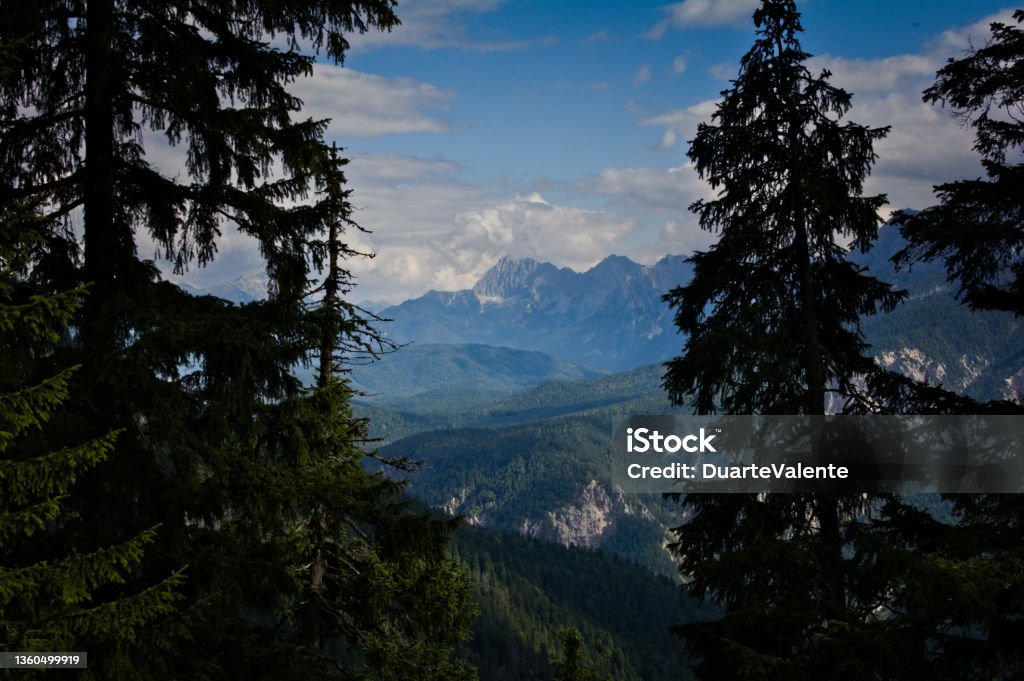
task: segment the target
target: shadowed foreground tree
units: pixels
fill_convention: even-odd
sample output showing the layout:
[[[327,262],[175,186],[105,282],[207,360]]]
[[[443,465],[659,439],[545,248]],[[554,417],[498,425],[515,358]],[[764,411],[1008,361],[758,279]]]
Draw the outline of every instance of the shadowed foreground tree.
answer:
[[[868,355],[858,322],[862,316],[892,309],[904,296],[848,260],[848,248],[868,249],[875,238],[885,196],[863,196],[863,183],[875,158],[872,145],[888,131],[840,121],[850,107],[851,95],[829,83],[829,73],[811,74],[797,36],[803,30],[793,0],[765,0],[754,14],[757,38],[709,123],[701,124],[688,152],[698,172],[717,192],[716,198],[691,205],[704,229],[719,234],[710,250],[693,254],[694,279],[664,296],[676,311],[676,324],[687,337],[683,355],[667,363],[664,384],[674,404],[693,404],[697,413],[825,415],[826,411],[875,411],[880,407],[862,387],[882,371]],[[688,520],[673,530],[687,592],[725,607],[722,618],[679,627],[698,663],[695,669],[701,679],[873,679],[929,673],[923,642],[881,608],[905,572],[887,562],[891,556],[873,521],[883,500],[864,495],[796,494],[690,494],[680,499]]]
[[[120,654],[93,661],[88,679],[119,674],[129,654],[145,656],[147,647],[164,643],[153,624],[174,611],[174,587],[182,581],[181,575],[172,575],[145,591],[128,596],[118,595],[116,586],[124,583],[157,533],[154,527],[124,542],[85,553],[79,551],[76,537],[81,521],[63,507],[77,479],[106,458],[114,446],[117,432],[54,450],[48,449],[48,423],[68,396],[69,383],[76,367],[68,367],[48,375],[50,359],[64,329],[80,306],[84,290],[26,297],[20,285],[38,237],[31,212],[11,209],[0,218],[0,355],[5,359],[0,372],[0,648],[6,651],[83,650],[82,643],[94,648],[103,641]],[[0,674],[23,678],[33,672],[9,669]]]
[[[934,188],[940,204],[917,213],[903,212],[894,218],[909,245],[893,258],[899,267],[912,267],[915,262],[941,259],[961,301],[973,310],[996,310],[1024,316],[1024,164],[1019,161],[1024,142],[1024,9],[1013,12],[1015,24],[991,23],[991,38],[984,46],[970,49],[964,57],[952,58],[938,71],[935,83],[924,92],[924,101],[948,106],[962,123],[975,129],[975,147],[987,177],[949,182]],[[1021,494],[957,495],[945,497],[954,512],[955,526],[945,526],[926,516],[917,517],[912,533],[893,538],[926,555],[935,589],[912,600],[909,614],[931,627],[932,654],[949,678],[1017,678],[1024,675],[1024,657],[1018,644],[1024,637],[1024,498]],[[945,406],[958,413],[1023,414],[1021,404],[1004,401],[980,403],[965,400]]]
[[[362,230],[353,220],[342,168],[345,163],[332,149],[331,164],[321,182],[331,217],[324,238],[312,244],[314,262],[322,262],[323,280],[311,294],[306,321],[310,356],[315,357],[316,382],[283,410],[278,447],[289,452],[295,463],[297,524],[288,553],[292,561],[305,567],[295,603],[298,638],[312,653],[330,661],[333,647],[358,651],[368,670],[377,670],[383,678],[416,681],[456,681],[474,677],[461,661],[451,659],[452,648],[468,638],[472,615],[469,576],[444,549],[457,521],[436,519],[412,510],[403,494],[404,485],[378,473],[370,476],[364,469],[367,421],[354,415],[350,404],[353,392],[347,377],[347,363],[368,361],[394,348],[377,334],[363,311],[344,299],[355,283],[343,260],[363,256],[343,242],[348,230]]]
[[[1024,10],[1017,10],[1013,16],[1017,26],[993,22],[990,42],[959,59],[952,59],[938,72],[936,82],[924,92],[924,101],[950,106],[962,124],[975,128],[975,149],[980,155],[987,179],[960,180],[939,185],[935,189],[940,204],[917,213],[900,213],[894,218],[909,246],[896,256],[897,265],[906,266],[915,261],[943,259],[950,281],[958,285],[961,300],[973,310],[1002,310],[1024,315],[1024,178],[1024,166],[1019,155],[1024,146],[1024,27]]]
[[[144,594],[186,567],[179,606],[167,628],[175,634],[147,660],[129,659],[117,678],[298,679],[326,677],[432,678],[461,672],[447,657],[464,620],[464,579],[444,559],[445,526],[407,512],[394,485],[364,472],[356,444],[364,427],[350,417],[348,384],[330,378],[338,356],[322,356],[325,343],[358,344],[369,329],[357,310],[335,299],[318,312],[306,300],[321,270],[336,278],[336,261],[350,254],[327,235],[339,218],[340,190],[314,192],[338,168],[322,138],[327,122],[298,117],[301,103],[288,89],[296,79],[310,75],[315,59],[300,46],[342,62],[350,31],[389,30],[398,23],[392,0],[261,1],[241,3],[128,0],[45,0],[0,4],[0,39],[5,67],[0,73],[0,203],[40,206],[36,230],[41,242],[29,264],[26,285],[43,294],[88,284],[90,293],[59,350],[67,365],[78,365],[59,419],[68,426],[51,439],[58,448],[120,432],[108,455],[83,473],[63,506],[81,523],[78,551],[123,545],[156,526],[160,528],[118,588],[127,597]],[[244,305],[187,293],[159,277],[158,268],[138,255],[137,243],[153,243],[178,271],[212,262],[224,231],[238,232],[258,247],[271,286],[268,299]],[[310,393],[295,374],[319,353],[329,379]]]

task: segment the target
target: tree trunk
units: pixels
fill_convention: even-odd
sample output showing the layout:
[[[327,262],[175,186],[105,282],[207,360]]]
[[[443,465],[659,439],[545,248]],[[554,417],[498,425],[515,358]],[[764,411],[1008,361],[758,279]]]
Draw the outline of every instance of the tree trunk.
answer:
[[[113,3],[109,0],[91,0],[86,7],[86,69],[84,122],[86,143],[83,188],[84,214],[84,277],[92,285],[84,309],[85,318],[82,334],[87,356],[96,362],[113,348],[113,327],[104,312],[114,291],[117,245],[114,233],[114,145],[112,49],[113,27]]]

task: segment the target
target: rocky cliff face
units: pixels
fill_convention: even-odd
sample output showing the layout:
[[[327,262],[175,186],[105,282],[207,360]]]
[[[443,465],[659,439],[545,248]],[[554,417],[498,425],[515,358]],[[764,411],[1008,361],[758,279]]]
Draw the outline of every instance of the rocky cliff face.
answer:
[[[1024,397],[1024,369],[1014,369],[996,365],[996,358],[982,352],[965,353],[951,360],[944,361],[931,357],[919,348],[904,347],[894,350],[881,352],[874,358],[880,366],[918,381],[941,386],[956,393],[973,393],[987,399],[1003,399],[1018,402]],[[982,384],[994,382],[999,382],[998,395],[995,388]]]
[[[1011,375],[1004,380],[1005,384],[1002,395],[1004,400],[1005,399],[1020,403],[1024,397],[1024,367]]]
[[[944,364],[928,357],[924,352],[917,348],[906,347],[895,350],[885,351],[876,356],[876,362],[882,367],[888,370],[908,377],[916,381],[938,385],[946,383],[947,372]]]
[[[607,487],[592,479],[581,490],[572,502],[534,517],[522,518],[518,524],[518,532],[524,536],[557,542],[565,546],[574,546],[596,549],[615,531],[617,522],[622,517],[634,513],[617,487]],[[466,502],[470,495],[470,489],[462,489],[460,493],[438,507],[450,516],[464,514],[465,521],[474,526],[487,527],[491,526],[497,505],[486,503],[471,510],[466,508]],[[645,508],[640,510],[646,517],[650,517]]]
[[[614,532],[617,519],[632,512],[625,502],[621,491],[616,488],[609,489],[601,485],[595,480],[591,480],[573,502],[547,513],[539,536],[552,539],[566,546],[578,546],[588,548],[598,548],[609,534]]]
[[[573,501],[555,509],[544,512],[535,517],[522,518],[518,525],[518,532],[527,537],[557,542],[565,546],[576,546],[591,549],[597,549],[615,532],[618,520],[625,516],[634,514],[634,510],[626,503],[623,493],[616,487],[607,487],[594,479],[581,489]],[[477,512],[465,518],[471,524],[487,527],[493,508],[482,508]],[[458,514],[466,495],[454,497],[441,508],[450,515]],[[652,519],[647,509],[639,509],[645,518]]]

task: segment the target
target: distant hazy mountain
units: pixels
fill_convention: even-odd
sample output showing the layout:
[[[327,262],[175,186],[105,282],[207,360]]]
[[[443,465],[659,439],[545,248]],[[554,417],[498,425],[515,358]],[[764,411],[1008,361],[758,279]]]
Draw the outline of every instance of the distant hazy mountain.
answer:
[[[247,303],[267,298],[268,294],[265,278],[255,276],[241,276],[229,282],[224,282],[203,288],[196,287],[189,284],[181,284],[181,288],[194,295],[211,295],[237,303]]]
[[[365,394],[365,399],[403,409],[412,409],[427,412],[452,409],[479,404],[483,396],[496,398],[513,390],[536,385],[553,380],[579,380],[594,377],[601,373],[540,352],[474,344],[455,345],[413,344],[384,355],[371,364],[352,367],[351,375],[353,386]]]
[[[663,361],[677,354],[683,345],[676,332],[670,311],[661,300],[662,293],[689,279],[690,271],[679,256],[667,256],[653,266],[642,266],[622,256],[610,256],[583,274],[528,259],[503,258],[470,289],[456,292],[432,292],[381,311],[381,316],[394,320],[381,328],[393,339],[402,343],[478,343],[539,351],[594,368],[620,370]]]

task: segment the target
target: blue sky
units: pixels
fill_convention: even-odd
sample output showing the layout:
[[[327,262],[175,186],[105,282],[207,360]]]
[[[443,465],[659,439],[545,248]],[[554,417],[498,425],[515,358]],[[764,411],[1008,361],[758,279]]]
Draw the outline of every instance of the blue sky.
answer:
[[[390,34],[355,36],[343,68],[326,63],[294,88],[311,116],[332,118],[328,133],[352,158],[348,173],[359,222],[373,233],[352,236],[354,244],[378,254],[375,259],[352,263],[360,283],[353,297],[397,302],[433,290],[467,288],[502,255],[532,257],[583,270],[613,252],[649,264],[668,254],[683,254],[711,243],[685,207],[710,191],[686,162],[687,141],[700,121],[710,118],[718,94],[736,74],[738,60],[754,40],[751,0],[687,0],[676,4],[601,1],[399,0],[397,11],[404,24]],[[833,70],[833,82],[855,94],[849,121],[893,127],[890,136],[875,147],[880,158],[867,190],[888,193],[891,209],[929,204],[932,184],[980,174],[970,137],[944,110],[921,103],[920,94],[946,59],[985,41],[990,20],[1009,20],[1010,5],[982,0],[963,2],[804,0],[802,47],[814,55],[810,66]],[[198,286],[261,272],[258,256],[246,240],[228,233],[215,266],[185,276]]]

